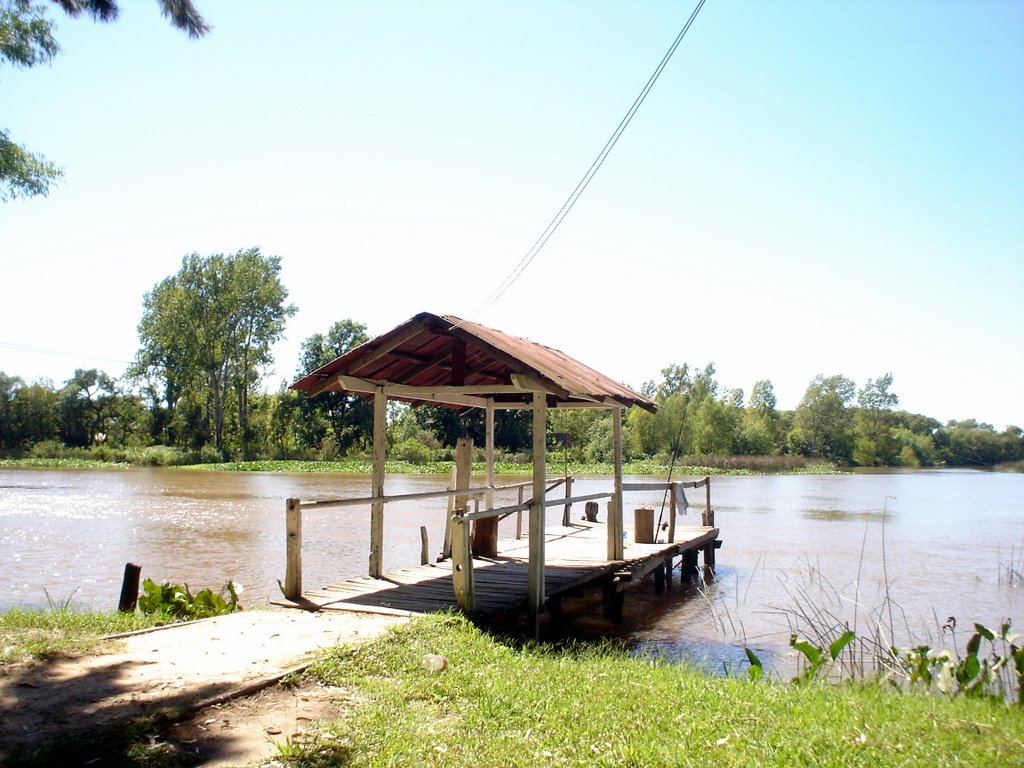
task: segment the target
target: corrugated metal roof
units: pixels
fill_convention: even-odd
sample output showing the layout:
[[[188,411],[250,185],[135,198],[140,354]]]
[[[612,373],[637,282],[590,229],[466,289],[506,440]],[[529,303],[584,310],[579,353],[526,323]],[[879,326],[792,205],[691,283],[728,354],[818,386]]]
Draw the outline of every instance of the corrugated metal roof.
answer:
[[[389,391],[389,396],[410,402],[433,402],[462,407],[472,403],[467,398],[493,397],[498,407],[528,404],[536,388],[547,392],[550,406],[621,407],[636,405],[652,411],[657,407],[653,401],[555,349],[453,316],[420,313],[392,330],[352,350],[295,382],[291,388],[314,395],[327,391],[348,391],[365,393],[367,384],[409,388],[405,393]]]

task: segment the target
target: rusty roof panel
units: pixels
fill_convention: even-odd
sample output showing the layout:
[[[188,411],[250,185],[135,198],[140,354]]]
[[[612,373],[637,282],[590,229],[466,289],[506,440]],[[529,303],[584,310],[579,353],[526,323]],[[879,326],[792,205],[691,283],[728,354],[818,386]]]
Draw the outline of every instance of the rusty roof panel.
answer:
[[[559,392],[554,403],[601,406],[637,405],[653,411],[657,406],[653,401],[555,349],[450,315],[421,313],[403,324],[347,353],[296,381],[291,388],[313,394],[323,391],[341,391],[336,376],[343,375],[377,382],[429,388],[468,385],[487,385],[506,386],[513,383],[512,375],[527,375],[545,384],[549,391]],[[510,393],[507,389],[494,394],[497,402],[528,402],[532,394],[528,391]]]

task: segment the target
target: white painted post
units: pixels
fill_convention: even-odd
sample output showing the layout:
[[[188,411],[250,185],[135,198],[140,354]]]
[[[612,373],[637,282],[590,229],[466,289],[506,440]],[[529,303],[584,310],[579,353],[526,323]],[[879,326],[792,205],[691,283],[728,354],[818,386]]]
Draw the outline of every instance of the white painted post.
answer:
[[[387,397],[383,387],[378,386],[374,394],[373,427],[373,459],[371,496],[379,498],[384,496],[385,465],[386,457],[386,427]],[[382,553],[383,547],[384,515],[384,501],[373,501],[371,507],[370,553],[369,560],[369,577],[380,578],[383,573]]]
[[[535,640],[539,640],[540,628],[540,616],[543,610],[545,595],[545,572],[546,452],[546,415],[547,407],[545,392],[534,392],[532,408],[533,413],[532,428],[533,458],[533,499],[530,507],[529,528],[528,601],[528,617],[530,629]]]
[[[470,527],[464,516],[466,512],[465,507],[458,507],[452,517],[452,540],[451,551],[453,574],[453,587],[458,606],[465,614],[472,614],[475,607],[474,582],[472,556],[470,548]]]
[[[486,484],[489,488],[485,495],[486,509],[494,509],[493,492],[490,488],[494,486],[494,421],[495,415],[493,398],[487,398],[485,414],[485,443],[486,465]]]
[[[623,532],[622,458],[621,410],[615,407],[612,411],[614,464],[614,476],[613,495],[609,502],[608,537],[608,560],[622,560],[624,555]]]
[[[302,596],[302,574],[301,551],[302,542],[301,525],[301,508],[299,499],[289,498],[286,503],[286,557],[285,594],[286,599],[296,601]]]

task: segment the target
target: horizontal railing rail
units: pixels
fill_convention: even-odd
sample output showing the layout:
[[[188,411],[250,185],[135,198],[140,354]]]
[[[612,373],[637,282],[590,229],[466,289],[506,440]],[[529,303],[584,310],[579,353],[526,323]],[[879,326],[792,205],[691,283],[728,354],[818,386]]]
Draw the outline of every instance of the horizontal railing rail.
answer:
[[[516,539],[521,537],[522,512],[531,509],[533,499],[523,499],[525,488],[532,486],[533,480],[516,483],[366,497],[304,501],[288,499],[286,516],[287,558],[284,591],[287,598],[295,600],[302,595],[301,530],[302,511],[335,507],[358,506],[439,498],[473,500],[478,504],[480,499],[496,492],[514,490],[518,492],[518,503],[470,512],[463,508],[455,510],[450,506],[448,519],[453,525],[450,540],[446,530],[445,554],[451,557],[454,570],[459,574],[460,585],[456,591],[467,590],[467,604],[472,604],[472,560],[468,540],[470,522],[495,518],[501,519],[518,512]],[[715,528],[715,515],[711,503],[710,476],[695,481],[625,482],[621,485],[622,492],[667,491],[670,504],[667,538],[670,543],[674,541],[678,489],[705,488],[705,506],[702,512],[702,526]],[[574,496],[570,495],[574,478],[566,476],[546,479],[545,493],[565,484],[565,498],[545,498],[545,508],[563,506],[566,510],[562,520],[567,525],[569,509],[572,504],[615,498],[613,490]],[[714,544],[705,547],[705,563],[714,568]],[[454,540],[454,551],[450,543]]]
[[[488,492],[511,490],[531,485],[532,481],[512,484],[493,486],[480,486],[462,489],[451,489],[369,497],[348,498],[306,501],[300,502],[300,508],[305,509],[366,505],[378,502],[387,503],[414,500],[460,496],[482,497]]]

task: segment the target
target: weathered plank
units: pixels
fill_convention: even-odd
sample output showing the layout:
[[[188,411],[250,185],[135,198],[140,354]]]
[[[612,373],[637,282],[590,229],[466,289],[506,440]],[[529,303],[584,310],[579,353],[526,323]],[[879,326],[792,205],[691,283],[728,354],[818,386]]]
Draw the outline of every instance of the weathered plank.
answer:
[[[544,602],[549,602],[583,587],[638,579],[664,568],[670,557],[682,554],[685,559],[717,543],[718,529],[705,526],[677,527],[675,542],[644,544],[626,542],[621,560],[610,561],[604,557],[607,541],[606,525],[580,521],[567,528],[560,526],[545,532]],[[349,579],[305,592],[302,600],[277,602],[283,605],[326,609],[391,613],[406,615],[458,608],[450,563],[406,567],[386,574],[379,578],[365,576]],[[529,545],[527,541],[503,541],[495,558],[471,558],[474,586],[474,611],[478,614],[495,614],[528,609],[529,563]]]

